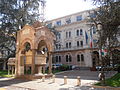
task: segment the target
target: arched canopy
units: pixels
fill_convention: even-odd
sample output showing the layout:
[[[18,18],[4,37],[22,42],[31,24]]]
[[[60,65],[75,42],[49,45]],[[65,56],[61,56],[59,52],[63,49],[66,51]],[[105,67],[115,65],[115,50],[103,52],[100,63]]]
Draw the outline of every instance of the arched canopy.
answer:
[[[20,43],[18,47],[17,48],[21,47],[19,48],[24,49],[24,45],[26,42],[30,43],[31,49],[38,49],[38,46],[41,41],[44,41],[45,42],[47,47],[49,51],[53,51],[54,47],[53,49],[54,45],[55,35],[46,27],[41,24],[41,23],[37,21],[38,22],[35,22],[32,26],[28,25],[25,25],[22,30],[21,29],[18,33],[18,35],[17,39],[18,37],[17,42],[19,42]]]
[[[26,45],[28,45],[29,43],[30,49],[34,48],[33,45],[32,40],[28,38],[27,38],[24,40],[23,41],[21,45],[23,47],[20,49],[25,49]]]
[[[24,65],[32,67],[31,68],[31,73],[33,74],[37,73],[34,71],[38,69],[38,68],[45,67],[46,62],[46,58],[48,54],[49,60],[49,73],[51,73],[52,65],[52,56],[51,52],[52,52],[54,48],[54,44],[55,36],[49,29],[39,22],[38,21],[32,25],[25,25],[19,32],[18,30],[17,37],[17,41],[16,46],[17,50],[16,57],[17,61],[16,66],[16,74],[20,75],[24,75],[24,68],[26,67],[23,67]],[[50,53],[44,53],[43,55],[42,51],[45,51],[46,50]],[[42,53],[39,53],[40,52]],[[41,70],[40,71],[41,73]]]
[[[41,36],[36,43],[36,46],[34,47],[38,47],[36,49],[41,46],[46,46],[48,50],[49,51],[53,51],[53,44],[54,44],[52,40],[51,42],[48,38]]]

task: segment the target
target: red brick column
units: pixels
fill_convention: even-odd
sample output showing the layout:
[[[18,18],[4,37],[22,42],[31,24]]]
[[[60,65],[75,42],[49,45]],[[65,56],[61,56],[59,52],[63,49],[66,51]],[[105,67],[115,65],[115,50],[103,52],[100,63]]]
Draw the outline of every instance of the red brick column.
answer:
[[[31,67],[32,69],[31,73],[32,75],[35,74],[35,54],[36,50],[34,49],[32,49],[32,63]]]
[[[49,51],[48,57],[49,55],[49,74],[53,73],[52,72],[52,55]]]

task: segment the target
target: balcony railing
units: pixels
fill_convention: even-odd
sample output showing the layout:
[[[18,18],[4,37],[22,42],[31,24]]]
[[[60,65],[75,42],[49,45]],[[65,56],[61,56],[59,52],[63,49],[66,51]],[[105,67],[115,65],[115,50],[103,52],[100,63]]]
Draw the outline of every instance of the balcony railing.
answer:
[[[61,51],[72,50],[76,50],[80,49],[91,48],[88,46],[78,46],[80,47],[75,46],[74,47],[68,48],[64,47],[59,49],[55,49],[55,51]]]
[[[55,49],[55,51],[62,51],[75,50],[79,50],[91,48],[89,45],[86,45],[82,46],[78,46],[80,47],[74,46],[70,48],[68,48],[64,47],[59,49]],[[96,45],[95,47],[91,47],[93,48],[97,48]]]

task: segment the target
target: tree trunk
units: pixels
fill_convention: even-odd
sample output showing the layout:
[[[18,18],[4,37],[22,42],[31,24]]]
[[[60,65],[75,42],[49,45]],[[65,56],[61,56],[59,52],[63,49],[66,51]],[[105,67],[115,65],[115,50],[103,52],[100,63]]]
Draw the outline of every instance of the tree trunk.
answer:
[[[3,70],[6,70],[6,61],[4,59],[3,66]]]

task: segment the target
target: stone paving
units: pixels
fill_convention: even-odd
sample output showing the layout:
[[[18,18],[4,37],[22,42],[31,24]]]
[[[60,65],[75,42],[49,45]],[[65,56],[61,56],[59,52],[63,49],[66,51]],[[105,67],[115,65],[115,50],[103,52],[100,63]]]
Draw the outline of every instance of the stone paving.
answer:
[[[53,79],[45,79],[45,82],[41,82],[43,81],[39,79],[37,80],[30,81],[22,80],[18,80],[11,78],[13,79],[9,78],[0,78],[0,85],[1,89],[0,90],[4,89],[9,90],[108,90],[106,89],[100,89],[91,87],[92,84],[96,82],[98,82],[98,72],[84,71],[66,71],[68,72],[64,72],[56,74],[55,83],[53,83]],[[77,85],[77,81],[76,77],[79,76],[81,77],[81,86],[75,86]],[[65,85],[64,86],[64,81],[63,76],[68,76],[67,84]],[[111,72],[110,75],[116,74],[115,73],[115,72]],[[111,90],[113,89],[108,89]]]

